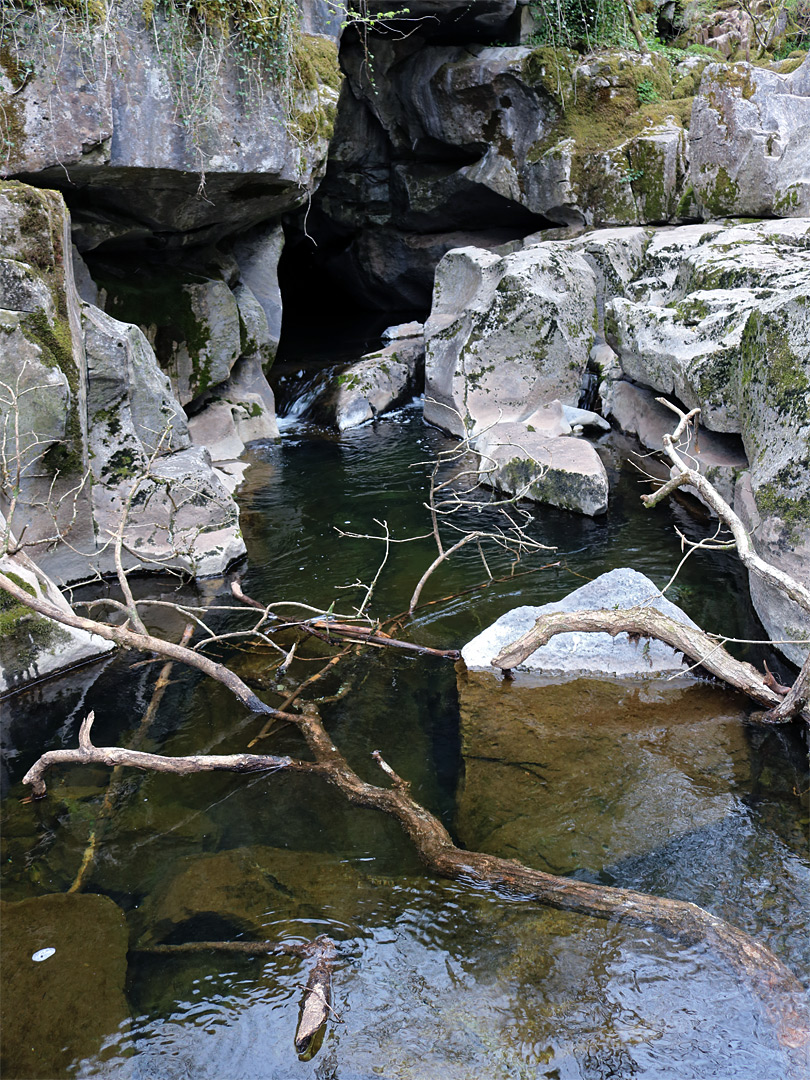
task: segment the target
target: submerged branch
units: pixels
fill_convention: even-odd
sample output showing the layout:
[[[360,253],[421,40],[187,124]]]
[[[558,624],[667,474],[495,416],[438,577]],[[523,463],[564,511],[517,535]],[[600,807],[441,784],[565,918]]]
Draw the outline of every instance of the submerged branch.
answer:
[[[282,768],[322,775],[353,805],[376,809],[395,818],[413,843],[422,861],[433,873],[471,886],[491,888],[500,894],[532,900],[548,906],[645,928],[651,927],[686,944],[705,943],[737,973],[762,1000],[767,1014],[775,1025],[781,1042],[794,1048],[810,1044],[810,1018],[800,982],[774,954],[734,926],[691,903],[554,876],[510,860],[457,848],[443,824],[410,796],[409,786],[375,751],[373,757],[394,786],[386,789],[360,780],[330,738],[313,706],[309,705],[302,714],[278,713],[279,717],[298,725],[315,760],[307,762],[253,755],[232,755],[230,767],[226,758],[160,758],[156,755],[138,755],[137,767],[156,767],[155,759],[163,763],[162,771],[184,773],[208,767],[277,771]],[[23,780],[34,785],[49,765],[64,762],[88,761],[121,764],[115,748],[97,749],[89,741],[90,716],[81,727],[79,751],[53,751],[42,756]],[[315,966],[296,1039],[305,1037],[316,1018],[328,1014],[329,1003],[323,975]]]
[[[158,772],[186,775],[207,771],[258,772],[275,772],[281,770],[316,772],[321,771],[317,765],[282,756],[244,754],[222,755],[192,755],[180,757],[163,756],[120,747],[96,747],[91,743],[90,730],[94,720],[94,713],[90,712],[80,727],[78,749],[46,751],[23,776],[23,783],[31,785],[34,797],[43,798],[47,792],[44,776],[48,769],[56,765],[73,764],[98,764],[116,767],[124,766]]]
[[[232,941],[207,941],[176,944],[162,944],[137,948],[133,952],[166,956],[221,952],[249,956],[290,955],[305,959],[315,958],[315,962],[310,970],[301,1004],[300,1016],[294,1040],[295,1049],[300,1056],[310,1056],[317,1037],[323,1030],[327,1021],[334,1013],[332,1006],[332,980],[336,949],[334,942],[327,935],[320,935],[313,940],[302,944],[291,943]]]

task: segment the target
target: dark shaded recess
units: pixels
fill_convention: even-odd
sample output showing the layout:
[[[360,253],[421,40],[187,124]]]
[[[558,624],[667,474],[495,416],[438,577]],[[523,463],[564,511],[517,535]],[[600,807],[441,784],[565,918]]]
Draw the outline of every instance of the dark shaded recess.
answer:
[[[667,42],[672,41],[680,35],[684,29],[683,13],[681,3],[677,0],[666,0],[657,12],[656,21],[657,34],[661,41]]]
[[[73,166],[68,169],[48,169],[35,174],[19,174],[16,178],[33,186],[60,190],[71,213],[73,241],[81,252],[139,251],[156,255],[176,249],[211,245],[263,222],[279,217],[303,198],[297,186],[250,173],[211,173],[206,176],[204,195],[200,191],[200,177],[196,172],[109,166]]]
[[[285,243],[278,269],[283,311],[281,337],[272,372],[274,382],[287,373],[288,368],[316,368],[342,360],[348,362],[358,359],[365,353],[379,348],[381,332],[390,325],[415,319],[422,321],[427,317],[430,302],[414,307],[386,305],[384,310],[364,302],[363,296],[330,268],[334,259],[339,258],[349,241],[345,236],[326,237],[319,229],[317,241],[313,239],[310,219],[305,222],[301,214],[285,227]]]
[[[286,281],[292,280],[294,267],[304,257],[308,272],[322,275],[328,292],[346,296],[355,307],[378,309],[430,308],[435,268],[444,253],[454,247],[473,245],[493,249],[556,224],[519,204],[455,175],[460,168],[477,160],[487,148],[476,155],[425,141],[415,151],[413,159],[354,163],[332,162],[305,221],[301,213],[288,219]],[[407,188],[412,181],[429,185],[432,195],[423,205],[412,205]]]
[[[242,925],[232,920],[227,919],[212,911],[195,915],[178,924],[167,934],[161,938],[160,943],[172,945],[203,941],[227,941],[239,939],[246,933],[250,933],[254,928],[249,925]]]
[[[384,20],[395,35],[413,33],[433,44],[518,44],[520,35],[520,8],[515,0],[403,0],[402,4],[391,4],[389,0],[371,0],[367,6],[369,16],[373,17],[401,7],[408,9],[408,15],[401,19]]]

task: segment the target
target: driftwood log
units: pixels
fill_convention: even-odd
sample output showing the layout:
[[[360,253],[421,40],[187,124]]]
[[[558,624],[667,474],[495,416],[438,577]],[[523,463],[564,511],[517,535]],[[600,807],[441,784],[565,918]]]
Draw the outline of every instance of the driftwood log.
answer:
[[[245,771],[244,758],[250,758],[250,772],[265,768],[269,774],[287,769],[321,775],[341,792],[351,805],[377,809],[394,817],[412,841],[422,861],[433,873],[475,887],[486,887],[511,898],[525,898],[552,907],[646,929],[651,928],[686,944],[704,943],[759,996],[781,1042],[790,1048],[810,1045],[810,1014],[800,982],[772,952],[737,928],[694,904],[547,874],[511,860],[458,848],[441,822],[411,797],[409,787],[375,750],[373,756],[392,784],[387,789],[361,781],[331,740],[313,706],[306,706],[301,714],[278,714],[299,727],[315,760],[309,761],[262,755],[233,755],[235,771]],[[90,739],[91,715],[84,721],[79,749],[48,752],[29,771],[22,782],[34,785],[36,793],[45,793],[44,772],[54,764],[81,763],[125,765],[131,752],[135,768],[151,767],[144,759],[158,757],[120,748],[95,748]],[[186,759],[163,759],[166,771],[184,774],[205,769],[204,756]],[[310,997],[318,997],[325,1009],[327,1002],[319,974]],[[224,758],[218,758],[216,768],[227,768]]]

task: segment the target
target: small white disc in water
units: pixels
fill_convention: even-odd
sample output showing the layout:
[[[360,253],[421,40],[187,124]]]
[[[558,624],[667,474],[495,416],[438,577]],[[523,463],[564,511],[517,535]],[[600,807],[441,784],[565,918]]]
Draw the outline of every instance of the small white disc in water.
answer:
[[[34,953],[31,958],[35,962],[40,962],[45,960],[54,955],[56,950],[52,947],[48,947],[39,950]]]

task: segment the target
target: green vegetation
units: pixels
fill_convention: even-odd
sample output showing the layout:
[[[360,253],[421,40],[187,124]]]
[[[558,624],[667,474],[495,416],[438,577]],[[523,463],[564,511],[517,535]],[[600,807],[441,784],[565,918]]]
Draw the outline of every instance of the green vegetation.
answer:
[[[661,100],[661,94],[659,90],[651,79],[645,78],[638,83],[636,89],[638,103],[641,105],[654,103]]]
[[[168,76],[179,119],[187,131],[187,145],[203,179],[206,163],[219,134],[216,118],[227,75],[247,112],[272,91],[278,103],[279,120],[293,140],[303,146],[330,136],[334,120],[334,101],[341,77],[334,43],[302,32],[296,0],[141,0],[134,8],[119,9],[109,0],[1,0],[0,5],[0,66],[14,87],[10,94],[0,94],[0,162],[12,165],[24,135],[25,103],[15,96],[35,74],[54,82],[62,55],[77,54],[90,81],[117,65],[122,78],[134,31],[144,33],[157,52]],[[56,51],[52,43],[59,34],[64,46]]]
[[[24,670],[36,661],[42,649],[69,640],[69,634],[63,628],[36,614],[0,589],[0,661],[11,670]],[[4,573],[18,587],[33,596],[37,595],[36,588],[13,571],[4,567]]]
[[[620,0],[533,0],[529,7],[537,28],[532,44],[571,48],[579,52],[589,52],[599,47],[612,46],[637,46],[629,23],[626,5]],[[652,15],[639,15],[639,22],[650,37],[655,37]]]

